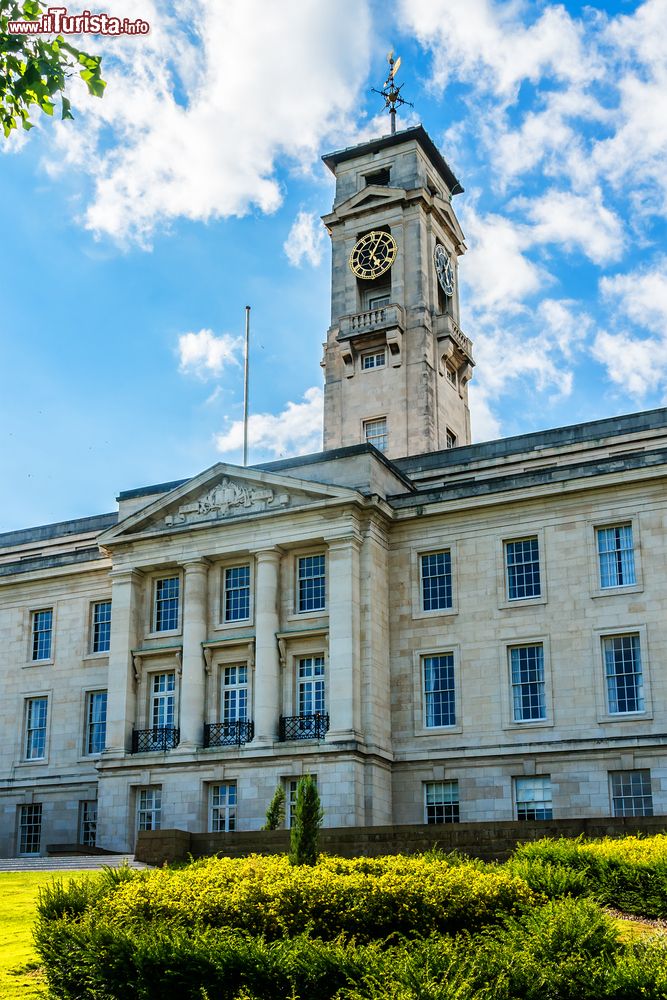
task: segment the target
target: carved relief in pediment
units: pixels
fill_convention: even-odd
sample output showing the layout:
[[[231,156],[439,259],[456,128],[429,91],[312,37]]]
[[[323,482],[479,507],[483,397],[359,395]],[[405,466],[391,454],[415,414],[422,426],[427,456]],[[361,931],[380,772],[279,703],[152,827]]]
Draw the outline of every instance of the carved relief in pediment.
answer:
[[[181,505],[176,513],[168,515],[164,520],[166,526],[210,520],[214,518],[223,518],[237,514],[259,512],[269,509],[276,509],[288,506],[291,498],[285,493],[276,494],[272,489],[251,486],[244,482],[225,476],[221,481],[196,500]]]

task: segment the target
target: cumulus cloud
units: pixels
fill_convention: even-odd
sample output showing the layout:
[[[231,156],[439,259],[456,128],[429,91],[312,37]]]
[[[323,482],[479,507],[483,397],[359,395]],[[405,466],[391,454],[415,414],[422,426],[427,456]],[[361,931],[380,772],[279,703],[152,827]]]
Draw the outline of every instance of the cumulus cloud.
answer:
[[[264,212],[275,211],[283,199],[275,165],[282,156],[301,166],[315,161],[324,138],[345,128],[368,65],[370,17],[367,0],[342,0],[336,5],[289,0],[270,5],[264,0],[229,0],[223,6],[215,0],[182,0],[167,11],[148,0],[117,0],[113,14],[145,18],[151,25],[150,35],[100,41],[109,85],[102,102],[77,97],[77,121],[57,130],[59,152],[50,162],[51,171],[76,169],[91,175],[95,191],[84,213],[84,224],[96,233],[149,246],[155,229],[178,217],[201,221],[244,214],[255,207]]]
[[[209,329],[203,329],[196,333],[190,331],[180,336],[178,341],[179,369],[183,374],[194,374],[203,379],[219,376],[228,365],[239,365],[238,356],[243,346],[243,338],[224,333],[218,337]]]
[[[649,332],[649,336],[634,331],[624,323],[622,330],[600,331],[593,342],[592,354],[604,367],[611,381],[641,401],[651,392],[661,391],[664,398],[667,393],[667,257],[663,256],[651,264],[627,273],[603,277],[600,282],[601,295],[613,309],[612,314],[623,316],[632,323]]]
[[[279,414],[264,413],[250,415],[248,423],[248,445],[255,451],[274,458],[280,458],[320,451],[322,446],[323,390],[319,387],[311,387],[305,393],[301,402],[289,402]],[[243,420],[233,421],[230,427],[216,436],[215,443],[218,450],[222,455],[238,451],[243,446]]]
[[[283,245],[284,250],[291,265],[299,268],[305,260],[315,268],[321,263],[325,247],[324,228],[319,218],[313,213],[300,211],[294,220],[287,238]]]

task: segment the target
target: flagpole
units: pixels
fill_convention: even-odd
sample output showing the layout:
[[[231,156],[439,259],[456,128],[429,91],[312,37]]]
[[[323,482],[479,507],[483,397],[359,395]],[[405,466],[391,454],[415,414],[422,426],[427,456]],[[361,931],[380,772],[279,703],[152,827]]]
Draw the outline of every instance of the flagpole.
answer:
[[[248,463],[248,386],[249,364],[249,343],[250,321],[250,306],[246,306],[245,311],[246,315],[245,330],[244,374],[244,405],[243,428],[243,466],[246,467]]]

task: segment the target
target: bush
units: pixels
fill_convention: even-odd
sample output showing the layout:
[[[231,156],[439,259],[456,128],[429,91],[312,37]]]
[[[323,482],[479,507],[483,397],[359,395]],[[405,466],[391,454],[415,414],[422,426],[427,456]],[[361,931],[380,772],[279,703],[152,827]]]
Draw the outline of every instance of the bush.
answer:
[[[571,892],[580,878],[587,892],[603,902],[615,906],[624,912],[640,914],[651,917],[667,917],[667,835],[658,835],[649,838],[631,837],[616,839],[585,840],[549,839],[523,844],[517,849],[509,867],[518,874],[523,872],[530,885],[552,895],[546,885],[539,885],[539,865],[550,865],[562,872],[566,870],[576,874]],[[536,866],[534,881],[528,873],[531,866]],[[520,866],[527,863],[528,869]]]
[[[501,871],[487,872],[462,864],[452,868],[442,861],[428,861],[423,858],[323,859],[317,867],[291,866],[285,857],[252,856],[242,859],[210,859],[180,870],[158,869],[122,885],[100,902],[99,915],[117,926],[156,920],[176,926],[233,927],[273,939],[305,932],[330,940],[345,932],[361,941],[381,939],[393,933],[427,935],[433,931],[452,932],[498,923],[505,914],[520,913],[535,902],[537,897],[521,879]]]
[[[267,809],[265,823],[261,830],[270,831],[277,830],[283,822],[285,817],[285,791],[283,785],[279,784],[276,789],[269,805]]]
[[[308,775],[299,779],[296,792],[296,801],[292,829],[291,827],[289,860],[292,865],[315,865],[318,857],[319,832],[323,819],[323,811],[321,805],[316,783],[312,776]]]

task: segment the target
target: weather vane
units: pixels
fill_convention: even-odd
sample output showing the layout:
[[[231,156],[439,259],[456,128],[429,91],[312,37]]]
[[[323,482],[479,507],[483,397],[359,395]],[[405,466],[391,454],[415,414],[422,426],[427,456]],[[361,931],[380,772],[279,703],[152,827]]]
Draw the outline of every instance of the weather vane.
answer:
[[[403,85],[397,87],[395,81],[395,77],[401,63],[401,56],[394,60],[394,53],[392,49],[387,56],[390,68],[388,76],[382,89],[372,88],[372,92],[376,93],[383,97],[385,101],[385,107],[389,109],[391,125],[391,134],[395,134],[396,130],[396,105],[406,105],[410,107],[415,107],[412,103],[407,101],[399,95]]]

